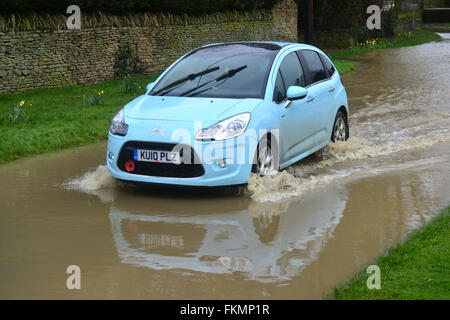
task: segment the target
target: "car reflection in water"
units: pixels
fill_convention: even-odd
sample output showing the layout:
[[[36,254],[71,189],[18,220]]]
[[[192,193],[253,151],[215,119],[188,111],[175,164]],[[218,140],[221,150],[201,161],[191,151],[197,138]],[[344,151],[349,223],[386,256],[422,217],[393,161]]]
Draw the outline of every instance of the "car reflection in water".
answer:
[[[156,270],[179,269],[186,271],[221,274],[238,272],[249,278],[264,281],[283,281],[301,273],[302,269],[314,260],[327,241],[332,235],[342,216],[346,201],[344,197],[332,190],[321,190],[319,196],[293,203],[261,203],[249,202],[248,209],[221,214],[184,215],[170,214],[133,214],[111,206],[110,217],[115,245],[122,262]]]

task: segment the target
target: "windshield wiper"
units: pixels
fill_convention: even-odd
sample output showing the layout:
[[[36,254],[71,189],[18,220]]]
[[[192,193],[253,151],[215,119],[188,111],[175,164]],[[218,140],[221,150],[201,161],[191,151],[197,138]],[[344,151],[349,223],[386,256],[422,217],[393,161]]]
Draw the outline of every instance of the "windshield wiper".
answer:
[[[218,70],[221,68],[219,67],[216,67],[212,68],[206,69],[197,73],[190,74],[187,76],[177,80],[169,84],[155,92],[153,95],[157,95],[162,92],[167,91],[164,93],[168,93],[171,91],[175,89],[180,85],[188,81],[191,81],[200,76],[202,76]]]
[[[247,64],[242,66],[234,69],[232,69],[226,72],[222,75],[210,81],[204,83],[194,88],[184,92],[179,96],[183,96],[187,95],[191,96],[196,95],[202,93],[215,87],[216,86],[212,86],[203,90],[199,91],[195,93],[191,93],[213,82],[218,82],[232,77],[237,73],[247,68]]]

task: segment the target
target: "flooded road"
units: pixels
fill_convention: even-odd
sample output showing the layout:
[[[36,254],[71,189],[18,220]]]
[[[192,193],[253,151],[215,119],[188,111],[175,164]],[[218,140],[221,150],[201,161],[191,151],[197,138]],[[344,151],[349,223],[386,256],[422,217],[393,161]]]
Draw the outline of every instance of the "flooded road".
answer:
[[[247,189],[239,194],[234,191],[190,191],[186,189],[137,188],[115,182],[104,167],[106,144],[102,143],[24,159],[0,167],[0,298],[43,298],[204,299],[318,299],[327,297],[334,288],[365,267],[389,247],[403,239],[407,233],[429,220],[450,201],[450,36],[444,35],[447,39],[421,46],[374,52],[358,59],[360,63],[358,70],[344,78],[350,101],[351,119],[351,140],[333,145],[274,176],[251,179]],[[70,264],[81,267],[81,290],[67,290],[65,270]]]

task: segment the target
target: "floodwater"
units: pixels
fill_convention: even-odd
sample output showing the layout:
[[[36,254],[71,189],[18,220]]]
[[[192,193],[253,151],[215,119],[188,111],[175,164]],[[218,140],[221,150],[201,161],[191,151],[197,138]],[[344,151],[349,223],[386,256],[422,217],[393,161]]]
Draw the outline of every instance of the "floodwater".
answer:
[[[104,166],[106,144],[102,143],[29,158],[0,166],[0,298],[61,298],[66,299],[95,298],[166,299],[319,299],[328,297],[334,288],[364,268],[389,247],[399,242],[412,230],[427,222],[450,202],[450,37],[422,46],[374,52],[358,59],[360,63],[358,70],[344,78],[350,101],[351,114],[351,139],[346,143],[336,144],[276,175],[263,178],[252,178],[246,190],[204,191],[171,188],[165,189],[131,187],[114,182]],[[66,267],[77,264],[81,270],[81,290],[67,290]]]

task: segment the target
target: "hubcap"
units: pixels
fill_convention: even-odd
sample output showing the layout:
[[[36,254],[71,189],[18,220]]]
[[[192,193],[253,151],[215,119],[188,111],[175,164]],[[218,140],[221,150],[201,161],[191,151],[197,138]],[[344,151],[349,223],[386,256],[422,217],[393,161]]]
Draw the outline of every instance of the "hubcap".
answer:
[[[274,159],[272,151],[270,147],[266,146],[265,145],[260,151],[258,162],[258,175],[261,176],[267,175],[274,171]]]
[[[334,128],[334,140],[337,141],[346,141],[346,127],[345,122],[343,118],[339,117],[336,121]]]

